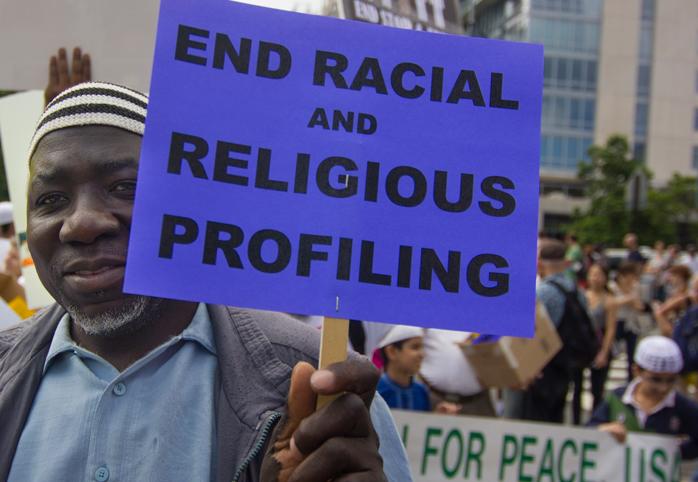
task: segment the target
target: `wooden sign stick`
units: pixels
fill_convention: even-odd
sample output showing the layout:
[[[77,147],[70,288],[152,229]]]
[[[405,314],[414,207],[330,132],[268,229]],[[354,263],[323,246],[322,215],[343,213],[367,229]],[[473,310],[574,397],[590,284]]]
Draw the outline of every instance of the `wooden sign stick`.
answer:
[[[331,364],[345,360],[347,356],[348,337],[349,327],[349,320],[347,319],[324,317],[321,333],[321,343],[319,361],[319,369],[325,368]],[[330,396],[320,395],[317,400],[316,409],[318,410],[340,395],[334,395]]]

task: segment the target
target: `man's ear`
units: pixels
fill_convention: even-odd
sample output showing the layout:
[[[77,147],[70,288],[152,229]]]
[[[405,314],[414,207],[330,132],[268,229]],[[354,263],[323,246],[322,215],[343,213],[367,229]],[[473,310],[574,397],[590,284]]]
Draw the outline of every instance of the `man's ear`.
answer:
[[[634,377],[637,377],[641,375],[642,370],[637,364],[633,363],[632,366],[632,373]]]
[[[385,354],[388,360],[391,361],[395,358],[399,350],[395,345],[388,345],[388,346],[384,348]]]

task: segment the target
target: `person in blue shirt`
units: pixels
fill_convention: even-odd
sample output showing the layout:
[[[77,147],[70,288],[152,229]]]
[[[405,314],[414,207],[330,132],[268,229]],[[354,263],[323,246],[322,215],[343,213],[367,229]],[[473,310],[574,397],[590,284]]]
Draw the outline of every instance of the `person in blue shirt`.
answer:
[[[384,372],[379,381],[377,390],[391,408],[424,411],[431,411],[428,391],[425,385],[414,380],[414,376],[418,373],[424,358],[423,337],[423,329],[416,327],[397,325],[387,333],[379,345],[384,365]]]

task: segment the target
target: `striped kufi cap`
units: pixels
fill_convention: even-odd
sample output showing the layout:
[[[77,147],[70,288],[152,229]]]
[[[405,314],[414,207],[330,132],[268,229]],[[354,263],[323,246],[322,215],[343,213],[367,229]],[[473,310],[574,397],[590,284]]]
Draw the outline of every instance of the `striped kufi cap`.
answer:
[[[41,139],[49,133],[64,128],[91,125],[98,125],[116,127],[142,136],[144,132],[148,99],[146,95],[125,87],[113,84],[101,82],[89,82],[79,84],[64,91],[53,99],[46,108],[39,121],[32,140],[29,155],[30,159]]]

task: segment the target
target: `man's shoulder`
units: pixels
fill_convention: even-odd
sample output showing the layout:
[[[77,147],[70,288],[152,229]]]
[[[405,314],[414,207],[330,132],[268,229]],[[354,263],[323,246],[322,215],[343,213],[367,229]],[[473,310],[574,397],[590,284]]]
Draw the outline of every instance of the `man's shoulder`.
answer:
[[[60,306],[52,305],[43,309],[28,319],[0,331],[0,387],[10,378],[14,376],[25,367],[41,359],[36,357],[48,350],[55,328],[64,312]]]
[[[678,409],[684,410],[691,414],[694,417],[698,415],[698,402],[676,390],[675,393],[675,404]]]
[[[565,299],[565,294],[560,289],[568,290],[569,288],[566,283],[564,276],[550,276],[542,279],[536,290],[536,294],[538,298],[545,302],[551,299]]]
[[[270,343],[279,357],[284,361],[292,365],[299,359],[316,362],[318,357],[320,341],[320,335],[319,330],[301,322],[289,315],[279,312],[251,309],[218,305],[209,305],[209,311],[213,319],[229,320],[238,337],[245,345],[252,349],[256,346],[263,343]]]
[[[19,343],[36,341],[36,336],[46,330],[46,322],[51,319],[59,319],[62,314],[62,309],[57,305],[52,305],[42,309],[31,317],[16,324],[0,330],[0,360],[13,347]]]

